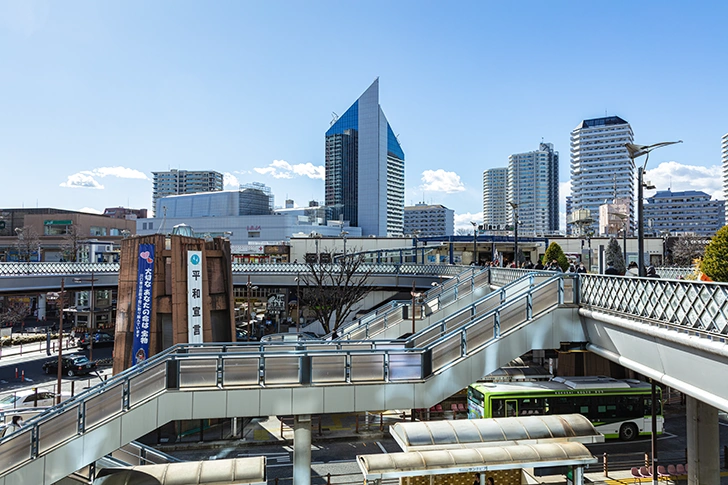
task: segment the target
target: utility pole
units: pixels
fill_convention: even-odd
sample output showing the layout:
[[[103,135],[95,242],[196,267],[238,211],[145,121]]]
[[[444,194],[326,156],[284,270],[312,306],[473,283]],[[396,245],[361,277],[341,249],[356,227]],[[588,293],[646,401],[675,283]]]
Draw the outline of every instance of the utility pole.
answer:
[[[61,400],[62,384],[62,344],[63,322],[63,315],[65,295],[64,277],[61,280],[60,305],[60,313],[58,337],[58,358],[57,381],[57,389],[56,404],[60,404]]]

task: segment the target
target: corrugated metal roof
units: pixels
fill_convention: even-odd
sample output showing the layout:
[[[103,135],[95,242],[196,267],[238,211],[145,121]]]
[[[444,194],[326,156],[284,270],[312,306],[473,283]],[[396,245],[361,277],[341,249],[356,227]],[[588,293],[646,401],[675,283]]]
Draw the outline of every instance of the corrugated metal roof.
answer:
[[[603,442],[604,438],[594,427],[588,419],[579,414],[498,418],[399,423],[390,427],[390,433],[404,451],[422,450],[435,445],[438,449],[495,446],[503,446],[511,444],[526,443],[532,444],[544,442],[571,441],[586,443]]]
[[[266,472],[266,461],[265,456],[208,461],[190,462],[137,466],[125,468],[107,468],[100,471],[98,475],[98,483],[106,485],[123,485],[135,483],[170,485],[186,485],[190,484],[211,485],[263,485],[267,483]]]
[[[579,466],[596,463],[596,459],[583,444],[574,442],[487,447],[462,449],[434,450],[357,456],[357,462],[366,480],[442,474],[482,472],[488,471],[521,468],[574,465]]]

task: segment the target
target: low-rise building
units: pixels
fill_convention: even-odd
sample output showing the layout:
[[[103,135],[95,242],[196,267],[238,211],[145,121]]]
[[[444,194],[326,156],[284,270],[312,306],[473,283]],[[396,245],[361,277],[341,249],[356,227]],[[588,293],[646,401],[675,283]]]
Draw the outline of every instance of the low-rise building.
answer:
[[[689,191],[673,192],[669,189],[665,191],[659,191],[651,197],[647,198],[644,207],[645,232],[652,235],[671,234],[690,234],[712,236],[725,224],[725,200],[711,200],[710,194],[700,191]]]
[[[404,209],[404,235],[417,235],[422,237],[431,236],[446,236],[454,234],[454,210],[448,208],[439,204],[427,204],[423,202],[412,206],[406,206]]]

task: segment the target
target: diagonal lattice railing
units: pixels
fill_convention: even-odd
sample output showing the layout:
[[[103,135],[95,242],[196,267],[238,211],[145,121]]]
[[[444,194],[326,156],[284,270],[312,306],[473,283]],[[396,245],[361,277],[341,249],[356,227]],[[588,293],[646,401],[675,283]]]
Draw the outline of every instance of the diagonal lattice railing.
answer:
[[[660,322],[715,337],[724,338],[728,335],[728,284],[693,281],[627,277],[613,277],[587,274],[580,276],[580,303],[582,307],[605,310]]]
[[[119,263],[55,262],[2,262],[0,265],[0,276],[33,275],[52,275],[75,274],[87,274],[92,272],[98,274],[119,272]]]

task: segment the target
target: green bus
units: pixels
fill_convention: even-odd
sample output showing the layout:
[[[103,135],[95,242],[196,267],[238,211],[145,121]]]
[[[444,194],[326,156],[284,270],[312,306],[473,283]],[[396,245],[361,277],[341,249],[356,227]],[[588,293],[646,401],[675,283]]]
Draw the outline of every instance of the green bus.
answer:
[[[469,386],[467,391],[468,417],[472,419],[519,416],[579,413],[587,417],[606,438],[619,438],[626,441],[634,440],[638,435],[651,434],[651,384],[639,380],[627,379],[622,380],[604,376],[585,376],[583,377],[556,377],[548,381],[493,383],[476,383]],[[657,428],[658,434],[662,433],[664,420],[661,403],[661,390],[657,388],[658,404]]]

